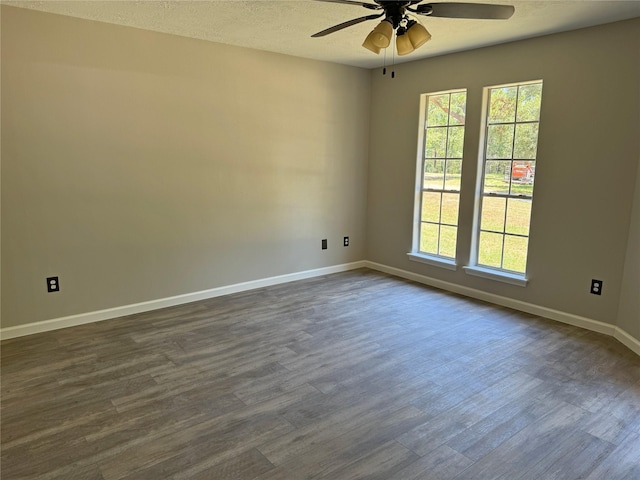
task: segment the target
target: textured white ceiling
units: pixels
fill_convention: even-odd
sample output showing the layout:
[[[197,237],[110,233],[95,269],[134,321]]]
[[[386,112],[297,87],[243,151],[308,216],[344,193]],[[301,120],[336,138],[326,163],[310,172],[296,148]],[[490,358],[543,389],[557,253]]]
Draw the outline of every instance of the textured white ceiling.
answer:
[[[368,68],[382,66],[382,55],[378,56],[361,47],[362,41],[378,20],[369,21],[320,38],[310,38],[311,34],[350,19],[374,13],[360,6],[321,2],[312,0],[255,0],[251,1],[229,0],[141,0],[132,1],[102,0],[67,1],[14,1],[2,0],[3,4],[178,35],[216,42]],[[515,15],[510,20],[467,20],[420,17],[433,37],[430,42],[406,57],[396,58],[396,63],[463,50],[626,19],[640,16],[640,1],[596,0],[479,0],[479,3],[494,3],[515,5]]]

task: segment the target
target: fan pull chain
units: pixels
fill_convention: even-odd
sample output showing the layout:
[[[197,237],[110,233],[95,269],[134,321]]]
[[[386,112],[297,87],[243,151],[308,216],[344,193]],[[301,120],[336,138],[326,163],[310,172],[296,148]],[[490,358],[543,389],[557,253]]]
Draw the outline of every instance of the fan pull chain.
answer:
[[[387,50],[385,47],[384,52],[383,69],[383,75],[386,75],[386,60]]]
[[[392,79],[395,78],[395,51],[392,45],[392,66],[391,77]],[[397,41],[397,37],[396,35],[396,39]]]

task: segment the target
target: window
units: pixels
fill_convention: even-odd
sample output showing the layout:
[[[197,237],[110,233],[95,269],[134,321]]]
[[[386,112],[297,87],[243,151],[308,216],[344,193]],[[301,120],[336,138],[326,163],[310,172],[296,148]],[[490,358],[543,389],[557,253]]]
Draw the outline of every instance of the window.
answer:
[[[416,225],[414,229],[414,244],[412,252],[421,256],[431,256],[438,257],[445,262],[454,263],[456,248],[464,134],[466,106],[466,90],[424,94],[421,99],[421,160],[417,177],[419,195],[416,199]]]
[[[487,88],[487,97],[485,119],[484,147],[479,192],[480,203],[475,257],[477,265],[524,277],[526,270],[530,222],[536,166],[536,159],[542,86],[542,81]]]

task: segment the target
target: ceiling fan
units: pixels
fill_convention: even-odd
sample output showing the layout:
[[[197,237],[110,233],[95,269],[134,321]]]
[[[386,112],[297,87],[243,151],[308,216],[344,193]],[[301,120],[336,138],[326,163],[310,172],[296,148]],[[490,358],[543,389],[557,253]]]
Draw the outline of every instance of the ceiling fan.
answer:
[[[382,11],[378,14],[372,14],[350,20],[331,27],[314,34],[312,37],[321,37],[369,20],[384,17],[382,21],[368,34],[362,46],[377,54],[383,49],[390,45],[395,30],[397,55],[407,55],[427,42],[432,36],[419,21],[417,15],[436,17],[466,19],[509,19],[516,9],[510,5],[504,5],[473,3],[443,2],[421,3],[425,0],[372,0],[376,3],[363,2],[352,0],[315,0],[326,2],[356,5],[375,11]]]

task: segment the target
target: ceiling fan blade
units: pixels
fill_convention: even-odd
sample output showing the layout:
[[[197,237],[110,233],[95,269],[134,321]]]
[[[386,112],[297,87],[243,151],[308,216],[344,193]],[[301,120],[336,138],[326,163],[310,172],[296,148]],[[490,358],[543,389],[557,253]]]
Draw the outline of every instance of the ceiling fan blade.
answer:
[[[351,0],[314,0],[317,1],[334,3],[338,3],[347,4],[360,6],[373,10],[377,10],[382,8],[381,6],[376,4],[364,2],[355,1]]]
[[[441,3],[430,3],[417,5],[414,11],[417,13],[434,17],[456,18],[467,19],[508,19],[513,15],[515,8],[511,5],[482,4],[478,3],[465,3],[443,2]]]
[[[384,12],[378,15],[370,15],[362,17],[357,18],[334,26],[314,34],[311,37],[315,38],[324,36],[335,32],[348,27],[361,23],[365,21],[382,17],[384,14]]]

